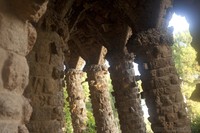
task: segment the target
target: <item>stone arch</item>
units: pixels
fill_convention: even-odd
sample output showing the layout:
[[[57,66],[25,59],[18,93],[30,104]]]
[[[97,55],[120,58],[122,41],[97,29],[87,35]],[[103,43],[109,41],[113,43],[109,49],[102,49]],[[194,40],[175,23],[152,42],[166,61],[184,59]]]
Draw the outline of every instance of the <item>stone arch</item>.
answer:
[[[170,33],[167,33],[167,20],[170,16],[172,5],[181,7],[188,9],[188,16],[193,24],[191,31],[193,37],[194,47],[199,50],[198,40],[199,28],[199,21],[194,18],[199,18],[198,12],[200,8],[197,0],[191,1],[188,5],[186,0],[182,3],[178,0],[174,3],[170,0],[143,1],[139,0],[131,1],[127,0],[105,1],[107,0],[98,1],[84,0],[76,1],[72,0],[68,1],[62,0],[18,0],[10,1],[0,0],[0,49],[1,53],[0,68],[1,74],[0,83],[0,106],[2,106],[2,110],[0,110],[0,131],[9,132],[29,132],[24,124],[27,124],[30,132],[40,132],[57,133],[62,132],[63,123],[61,79],[63,75],[64,52],[67,55],[67,42],[70,38],[75,42],[81,55],[86,61],[89,67],[88,72],[91,78],[91,82],[95,81],[99,75],[95,75],[95,70],[100,73],[107,72],[101,64],[106,57],[102,58],[102,44],[108,49],[107,58],[115,62],[110,71],[113,75],[117,70],[126,81],[121,88],[123,90],[128,87],[132,93],[131,97],[134,102],[125,110],[121,110],[127,113],[128,108],[132,119],[133,113],[132,106],[136,106],[137,110],[135,116],[138,117],[130,122],[141,121],[137,126],[137,132],[145,132],[142,116],[142,112],[139,106],[139,99],[131,64],[134,56],[127,51],[135,53],[135,60],[139,62],[141,71],[144,91],[151,114],[150,119],[154,132],[169,132],[173,131],[178,132],[183,128],[188,129],[184,131],[189,133],[189,125],[177,77],[177,74],[171,61],[171,54],[169,45],[172,45]],[[28,66],[25,56],[30,52],[27,57],[30,70],[30,82],[24,94],[31,99],[31,103],[33,108],[33,114],[31,118],[31,122],[28,123],[31,112],[31,108],[26,98],[22,95],[28,83]],[[111,116],[110,126],[107,130],[108,125],[101,125],[97,127],[99,132],[109,131],[116,132],[116,129]],[[128,128],[122,119],[122,132],[132,132],[135,125],[128,124]],[[113,93],[119,100],[126,101],[125,103],[129,103],[126,98],[121,98],[121,91]],[[127,33],[128,25],[132,31],[132,36],[126,44]],[[172,94],[175,85],[176,97]],[[45,121],[44,124],[37,122],[42,119]],[[45,113],[50,114],[45,116],[39,116]],[[121,67],[121,69],[115,69],[115,66]],[[121,80],[113,78],[114,82]],[[99,89],[92,84],[93,89]],[[103,81],[101,85],[107,85]],[[36,41],[36,30],[38,35]],[[118,55],[123,56],[118,59]],[[103,131],[100,127],[105,127]],[[36,27],[35,31],[32,25]],[[167,66],[159,66],[165,64]],[[96,111],[97,115],[100,112]],[[166,75],[161,74],[166,73]]]

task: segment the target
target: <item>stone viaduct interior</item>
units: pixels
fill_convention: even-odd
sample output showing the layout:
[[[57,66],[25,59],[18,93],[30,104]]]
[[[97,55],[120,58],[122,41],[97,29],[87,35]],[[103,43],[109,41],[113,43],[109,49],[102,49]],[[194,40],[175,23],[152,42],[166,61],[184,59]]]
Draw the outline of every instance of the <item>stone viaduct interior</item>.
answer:
[[[198,51],[198,60],[200,63],[200,47],[199,43],[200,27],[200,0],[85,0],[0,0],[0,111],[0,133],[63,133],[64,121],[63,104],[63,91],[62,86],[66,83],[69,100],[73,126],[75,133],[83,133],[86,127],[85,122],[87,118],[84,100],[84,95],[81,83],[81,78],[84,70],[87,74],[87,80],[89,84],[90,94],[97,133],[119,133],[119,127],[122,133],[144,133],[146,132],[142,109],[140,103],[140,95],[136,82],[138,79],[134,73],[132,61],[134,61],[139,64],[140,78],[144,96],[149,111],[151,126],[152,130],[156,133],[190,133],[190,122],[187,116],[186,106],[182,96],[179,79],[172,59],[171,46],[173,44],[172,29],[167,27],[169,19],[174,12],[186,16],[190,24],[190,31],[193,38],[193,47]],[[115,106],[118,112],[120,127],[117,126],[113,116],[113,112],[111,107],[106,78],[108,71],[110,74],[114,91],[113,95],[116,101]],[[110,65],[109,70],[105,65],[105,59],[109,61]],[[87,63],[82,71],[81,67],[83,63],[82,59]],[[64,64],[66,68],[64,71]]]

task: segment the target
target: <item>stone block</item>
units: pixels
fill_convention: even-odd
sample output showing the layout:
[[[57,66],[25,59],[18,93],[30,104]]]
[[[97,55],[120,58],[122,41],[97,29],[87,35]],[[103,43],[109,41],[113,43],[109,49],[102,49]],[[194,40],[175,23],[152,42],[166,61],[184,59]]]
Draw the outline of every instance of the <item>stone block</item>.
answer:
[[[157,71],[155,70],[151,70],[150,73],[151,78],[152,77],[156,77],[157,75]]]
[[[37,62],[49,64],[56,64],[56,65],[60,64],[60,61],[63,62],[64,58],[61,52],[61,44],[63,44],[62,40],[56,32],[46,32],[42,31],[39,29],[37,29],[38,36],[37,39],[36,43],[33,49],[36,53],[36,58]],[[51,49],[52,44],[55,44],[56,51],[57,53],[57,49],[58,49],[58,54],[53,54],[52,47]],[[59,48],[56,47],[59,46],[60,46]]]
[[[53,120],[49,121],[31,121],[31,122],[27,124],[27,126],[30,132],[39,133],[63,133],[62,129],[61,128],[63,123],[56,120]]]
[[[51,77],[52,76],[53,66],[52,66],[48,64],[39,63],[33,62],[29,62],[30,72],[30,76],[33,77],[44,77],[42,78],[47,77]]]
[[[25,54],[28,54],[32,49],[36,41],[37,35],[37,33],[35,29],[32,25],[33,24],[27,23],[28,35],[28,40],[27,53]]]
[[[169,122],[173,122],[177,120],[178,118],[177,113],[170,113],[166,115],[168,123]]]
[[[62,120],[64,116],[63,107],[61,106],[62,107],[57,107],[53,108],[53,112],[51,116],[51,119],[55,119],[61,121],[62,121]]]
[[[176,94],[173,94],[169,96],[170,100],[174,103],[175,103]]]
[[[21,97],[21,96],[15,94],[11,94],[6,92],[4,93],[0,93],[0,120],[22,120],[23,111],[22,109],[24,102],[22,98]]]
[[[23,100],[24,98],[23,110],[23,114],[24,122],[27,123],[29,122],[32,112],[33,111],[31,106],[29,102],[29,100],[27,100],[24,96]]]
[[[48,105],[53,106],[63,106],[64,103],[63,98],[63,94],[57,93],[57,95],[51,96],[48,98]]]
[[[0,46],[7,50],[15,52],[22,55],[26,55],[27,54],[29,50],[27,49],[28,45],[28,31],[27,24],[23,22],[12,16],[12,17],[9,15],[5,15],[7,16],[3,16],[1,22],[0,39]]]
[[[55,79],[59,79],[64,78],[64,68],[63,67],[59,68],[60,67],[54,67],[53,70],[52,77]],[[64,64],[61,65],[64,66]]]
[[[172,53],[171,48],[167,45],[161,45],[161,50],[162,52],[161,53],[162,57],[167,58],[165,57],[169,57],[173,54],[170,53]]]
[[[169,67],[171,75],[172,74],[177,74],[177,71],[175,67]]]
[[[18,92],[23,93],[23,92],[25,88],[28,84],[28,80],[29,70],[27,62],[25,57],[12,53],[9,53],[8,57],[4,63],[4,65],[2,71],[2,76],[3,84],[4,88],[9,89],[7,90],[13,91],[13,90]]]
[[[43,91],[43,89],[42,89],[44,85],[44,78],[36,77],[30,77],[29,83],[24,93],[26,97],[30,98],[30,95],[33,94],[41,94]]]
[[[155,89],[152,89],[153,94],[156,96],[162,96],[160,95],[164,94],[164,88],[159,88]],[[147,95],[148,95],[148,94],[147,93]]]
[[[173,105],[174,112],[176,112],[176,113],[183,109],[184,108],[185,108],[183,103],[177,103]]]
[[[166,119],[165,116],[158,116],[158,121],[161,123],[165,123]]]
[[[174,112],[173,107],[174,106],[168,106],[166,107],[161,107],[160,114],[167,115],[165,114],[173,113]]]
[[[29,132],[25,125],[20,125],[18,128],[18,133],[29,133]]]
[[[162,68],[158,69],[157,74],[158,72],[158,77],[160,77],[168,75],[170,72],[170,71],[169,67],[165,67],[167,68]]]
[[[42,88],[39,89],[43,90],[43,93],[50,94],[56,93],[59,89],[59,85],[58,81],[51,78],[45,78],[44,81]]]
[[[179,79],[178,75],[174,75],[170,77],[171,83],[172,84],[179,84],[180,83],[180,79]]]
[[[173,104],[173,103],[169,97],[168,95],[162,95],[160,98],[163,105],[164,105],[168,106]]]
[[[175,120],[174,124],[177,129],[180,130],[180,128],[185,127],[186,124],[187,126],[188,121],[184,119],[180,119],[176,121]],[[183,129],[182,131],[184,131]]]
[[[179,102],[183,101],[183,96],[181,92],[179,90],[176,94],[176,102]]]
[[[155,88],[159,88],[166,87],[171,85],[170,81],[168,77],[161,77],[163,78],[158,78],[154,80],[155,86]]]
[[[57,66],[64,69],[61,70],[65,69],[62,67],[64,66],[63,61],[64,63],[64,55],[60,54],[60,55],[55,54],[51,54],[50,63],[51,64]]]
[[[31,97],[31,104],[34,108],[34,106],[41,107],[47,104],[48,102],[48,96],[46,95],[38,94],[40,95],[35,95]]]
[[[156,69],[165,67],[169,65],[170,64],[170,60],[168,59],[158,59],[151,61],[149,64],[149,69]]]
[[[16,121],[7,121],[9,122],[1,121],[0,119],[0,133],[18,133],[18,127],[19,123]]]
[[[187,117],[187,114],[185,110],[179,110],[178,112],[178,116],[181,120],[183,117],[183,119]]]
[[[39,108],[34,108],[31,118],[31,121],[37,120],[38,121],[46,121],[51,120],[53,112],[53,108],[51,107],[37,107]]]
[[[181,89],[179,84],[175,84],[177,85],[171,85],[167,87],[165,87],[165,94],[174,94],[178,91],[180,91],[180,89]]]

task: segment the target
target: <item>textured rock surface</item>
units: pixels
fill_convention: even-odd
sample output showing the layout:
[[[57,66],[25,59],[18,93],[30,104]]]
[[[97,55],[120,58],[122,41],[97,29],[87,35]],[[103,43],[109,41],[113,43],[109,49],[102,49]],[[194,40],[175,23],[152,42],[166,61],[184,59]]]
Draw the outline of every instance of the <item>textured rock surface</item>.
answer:
[[[70,109],[72,120],[73,129],[74,133],[83,133],[86,129],[87,115],[85,101],[85,97],[83,88],[81,82],[82,84],[83,78],[83,73],[81,70],[73,69],[69,69],[66,75],[67,88],[68,96],[68,100],[70,105]]]
[[[139,89],[135,80],[135,75],[133,65],[133,58],[130,54],[125,55],[121,55],[115,54],[117,55],[112,54],[110,61],[109,59],[110,66],[109,70],[111,77],[112,82],[114,91],[113,94],[115,98],[116,103],[115,104],[116,107],[118,112],[120,124],[122,132],[123,133],[145,133],[146,131],[145,125],[143,117],[143,112],[142,110]]]
[[[189,132],[188,122],[185,109],[185,105],[180,91],[179,80],[171,58],[171,50],[167,44],[172,44],[166,40],[169,35],[153,30],[146,30],[152,28],[165,29],[167,25],[167,20],[170,16],[172,0],[158,0],[154,1],[136,0],[132,1],[126,0],[107,1],[73,0],[0,0],[0,106],[0,133],[29,133],[25,125],[26,123],[30,131],[36,133],[57,133],[62,132],[63,120],[62,105],[63,107],[63,97],[61,81],[63,74],[63,56],[64,42],[68,42],[69,34],[76,36],[72,39],[71,47],[78,49],[78,54],[86,60],[88,66],[92,65],[87,72],[90,77],[90,87],[97,127],[98,132],[117,132],[116,126],[113,120],[113,116],[109,100],[108,90],[106,88],[105,74],[107,71],[100,65],[93,65],[94,64],[103,64],[105,54],[101,54],[104,50],[103,45],[109,49],[113,49],[117,50],[116,55],[120,50],[124,49],[125,43],[119,45],[118,38],[125,36],[124,31],[128,25],[132,28],[133,36],[130,40],[131,45],[134,44],[134,49],[130,50],[135,52],[136,60],[140,66],[141,76],[144,92],[149,110],[152,127],[155,132],[181,132]],[[143,132],[141,112],[139,105],[138,93],[134,83],[134,77],[130,60],[126,60],[124,56],[118,58],[114,56],[113,58],[117,58],[111,68],[114,88],[118,88],[118,82],[123,84],[120,88],[128,88],[127,90],[123,89],[115,92],[117,101],[123,101],[125,106],[118,102],[116,106],[121,109],[129,108],[130,115],[126,112],[125,116],[119,115],[121,120],[125,118],[133,123],[137,120],[137,125],[133,130],[133,124],[122,122],[121,124],[125,133],[133,131]],[[193,47],[199,51],[200,47],[199,42],[199,0],[174,0],[175,8],[180,7],[184,12],[191,25],[190,30],[193,37]],[[32,110],[28,100],[22,96],[22,95],[29,81],[29,85],[25,93],[30,100],[33,107],[33,113],[31,121],[28,125]],[[37,34],[35,28],[28,22],[33,22],[37,27],[38,37],[36,46],[33,48]],[[129,101],[122,97],[123,94],[134,99],[137,100]],[[46,8],[48,10],[43,18],[38,22],[40,18],[45,12]],[[25,56],[33,49],[33,50],[28,56],[28,65]],[[73,58],[77,58],[77,54],[72,54]],[[122,76],[117,79],[118,73]],[[138,31],[143,33],[137,35]],[[132,107],[133,106],[138,109],[137,111]],[[28,79],[29,71],[31,76]],[[198,51],[198,61],[200,56]],[[125,128],[126,123],[129,128]],[[72,66],[77,64],[70,63]]]
[[[187,117],[186,106],[181,92],[180,83],[172,58],[172,53],[170,46],[172,43],[172,37],[168,33],[156,30],[157,29],[148,29],[150,30],[139,33],[136,37],[132,37],[129,41],[128,46],[129,50],[135,53],[136,57],[136,61],[139,65],[139,70],[141,74],[142,86],[144,93],[144,95],[148,109],[149,115],[150,115],[149,120],[151,123],[152,130],[156,133],[170,133],[174,132],[179,133],[190,133],[190,127],[189,120]]]
[[[35,45],[33,49],[27,57],[28,63],[30,67],[30,73],[29,80],[30,78],[29,84],[25,92],[25,96],[31,100],[31,105],[33,108],[33,113],[31,117],[30,121],[27,125],[30,133],[63,133],[62,128],[64,123],[63,106],[64,102],[63,95],[62,82],[64,65],[63,63],[64,59],[62,50],[63,46],[63,42],[59,35],[55,32],[43,31],[37,28],[38,37]]]
[[[29,133],[25,125],[29,120],[31,115],[32,109],[30,105],[28,100],[22,95],[28,83],[29,69],[25,56],[29,52],[35,41],[36,37],[36,33],[33,27],[30,23],[23,21],[18,18],[22,18],[24,14],[20,14],[17,16],[15,16],[15,13],[11,11],[9,5],[8,7],[10,1],[0,1],[0,71],[1,75],[0,82],[0,133]],[[17,7],[23,9],[24,6],[28,6],[24,3],[19,3]],[[31,16],[34,17],[34,14],[30,14],[30,12],[27,12],[27,16]],[[44,6],[42,1],[39,6]],[[13,10],[16,10],[16,7],[12,7]],[[34,10],[34,12],[37,13],[38,9]],[[29,18],[24,18],[25,21]],[[28,10],[32,12],[32,9]]]
[[[117,127],[116,122],[114,119],[113,111],[111,105],[110,100],[110,96],[109,94],[107,77],[106,76],[108,72],[106,67],[103,65],[91,65],[87,70],[88,81],[89,85],[91,101],[92,102],[93,114],[95,118],[97,133],[118,133],[119,131]]]
[[[171,16],[171,11],[172,5],[171,7],[172,1],[173,0],[157,0],[155,1],[151,0],[145,1],[147,0],[140,1],[142,0],[136,0],[130,1],[132,0],[126,0],[126,2],[123,0],[116,0],[117,8],[118,8],[123,12],[123,16],[122,16],[127,22],[135,33],[140,32],[149,28],[157,28],[164,29],[168,27],[168,22]]]

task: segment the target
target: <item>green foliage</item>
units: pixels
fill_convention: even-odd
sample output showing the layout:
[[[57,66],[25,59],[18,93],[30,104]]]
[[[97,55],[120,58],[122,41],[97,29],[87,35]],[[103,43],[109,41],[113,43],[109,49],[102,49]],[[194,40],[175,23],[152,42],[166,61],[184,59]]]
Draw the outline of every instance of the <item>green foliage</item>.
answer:
[[[96,127],[94,117],[92,111],[93,113],[92,106],[90,98],[89,87],[88,82],[85,82],[83,83],[82,84],[84,91],[86,99],[85,98],[87,113],[88,120],[87,123],[87,128],[86,133],[96,133],[96,129],[95,129]],[[85,81],[87,77],[86,73],[84,73],[83,80],[84,81]]]
[[[71,120],[71,116],[69,106],[69,102],[66,100],[68,96],[66,89],[67,88],[63,88],[64,94],[64,99],[65,107],[64,105],[65,119],[66,123],[65,124],[65,132],[68,133],[73,133],[73,129]]]
[[[87,128],[86,133],[96,133],[96,128],[95,121],[93,116],[92,111],[88,111],[87,114],[88,120],[87,124]]]
[[[92,111],[92,107],[91,102],[89,96],[89,87],[87,82],[82,83],[83,87],[85,93],[86,99],[85,99],[87,111],[87,115],[88,119],[87,124],[87,129],[85,133],[96,133],[95,127],[95,125],[96,127],[95,122]],[[71,115],[69,107],[69,102],[66,100],[68,96],[66,89],[65,87],[64,89],[64,97],[65,107],[64,105],[65,119],[66,123],[65,124],[65,132],[68,133],[73,133],[73,129]],[[86,73],[83,77],[83,80],[87,79],[86,78]]]
[[[88,82],[83,82],[82,84],[84,91],[86,99],[85,99],[87,111],[87,115],[88,119],[87,124],[87,128],[85,132],[86,133],[96,133],[96,131],[95,126],[96,128],[95,122],[92,111],[92,107],[90,98],[89,97],[90,93],[89,95],[89,87]],[[66,89],[65,87],[64,89],[64,93],[65,105],[64,109],[65,115],[66,126],[64,127],[66,128],[65,131],[67,133],[73,133],[73,129],[71,115],[69,107],[69,102],[66,100],[68,96]],[[86,77],[86,74],[84,73],[82,81],[85,81]]]
[[[153,133],[152,129],[151,128],[151,123],[146,119],[148,118],[145,118],[146,128],[146,133]]]
[[[196,102],[193,101],[189,99],[191,95],[195,88],[196,84],[199,79],[199,74],[200,76],[199,69],[200,71],[199,66],[196,60],[196,52],[191,45],[192,38],[189,33],[189,31],[185,31],[185,32],[178,33],[174,35],[175,42],[173,48],[173,54],[176,68],[181,80],[182,80],[182,84],[181,84],[183,95],[185,96],[187,103],[187,107],[188,111],[192,124],[192,132],[195,133],[199,133],[200,131],[200,111],[199,113],[200,107],[200,103]]]
[[[108,75],[107,79],[109,84],[108,85],[109,90],[111,99],[109,100],[111,100],[111,104],[114,115],[115,120],[117,125],[119,126],[117,127],[120,127],[119,122],[117,109],[115,107],[115,99],[113,95],[112,94],[113,90],[114,92],[113,88],[112,81],[110,77],[110,75]]]
[[[192,133],[200,133],[200,115],[196,117],[195,118],[192,122],[191,129],[192,127]]]
[[[173,53],[176,67],[178,72],[180,76],[183,80],[183,81],[188,83],[189,82],[190,84],[193,83],[196,77],[194,76],[199,74],[198,69],[198,65],[196,61],[196,52],[193,48],[190,43],[191,43],[192,39],[189,33],[189,31],[185,32],[183,32],[175,34],[174,39],[175,37],[175,42],[173,48]]]
[[[85,133],[96,133],[96,128],[95,121],[92,111],[93,113],[92,106],[90,98],[89,87],[88,82],[83,82],[82,84],[84,91],[86,99],[85,99],[87,111],[87,115],[88,119],[87,124],[87,128]],[[64,113],[65,111],[66,128],[66,133],[73,133],[73,129],[71,121],[71,117],[70,114],[71,116],[69,109],[69,104],[66,99],[67,97],[66,87],[64,90],[65,104]],[[112,107],[114,111],[114,114],[115,118],[119,125],[119,123],[117,111],[114,106],[115,101],[114,96],[113,98],[111,94],[109,95],[111,95],[111,99]],[[109,74],[107,78],[108,79],[109,85],[108,85],[110,93],[112,92],[113,90],[113,88],[111,82],[111,81]],[[87,77],[85,72],[82,80],[85,81]]]

